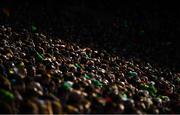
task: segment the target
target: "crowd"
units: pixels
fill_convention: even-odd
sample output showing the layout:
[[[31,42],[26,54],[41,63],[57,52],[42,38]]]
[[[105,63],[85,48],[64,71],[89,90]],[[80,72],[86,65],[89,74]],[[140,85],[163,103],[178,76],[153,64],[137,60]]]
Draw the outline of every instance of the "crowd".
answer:
[[[172,71],[170,68],[164,68],[136,57],[132,57],[126,58],[113,52],[102,49],[91,48],[84,45],[79,46],[79,45],[73,42],[66,41],[56,36],[52,36],[46,33],[34,31],[33,32],[27,29],[15,30],[17,29],[9,26],[0,26],[0,104],[0,113],[32,113],[37,114],[39,113],[44,114],[89,113],[135,113],[139,114],[154,113],[167,113],[171,114],[180,113],[179,109],[180,107],[180,74]]]
[[[11,113],[18,114],[22,113],[27,114],[31,113],[52,114],[87,113],[120,113],[153,114],[164,113],[173,114],[180,113],[180,73],[178,72],[179,62],[178,43],[173,41],[178,32],[178,21],[173,18],[173,14],[166,15],[156,11],[152,11],[145,9],[141,11],[137,2],[129,6],[121,5],[122,9],[109,11],[109,8],[103,8],[103,5],[109,7],[113,4],[102,2],[97,2],[98,6],[93,6],[81,3],[76,1],[69,6],[70,2],[64,3],[55,5],[52,1],[41,2],[44,4],[39,4],[35,2],[22,1],[16,2],[9,0],[9,3],[13,2],[14,7],[6,8],[2,9],[0,4],[0,39],[0,113]],[[174,63],[177,67],[173,68]],[[133,9],[133,6],[138,8]],[[163,15],[163,20],[160,15]]]

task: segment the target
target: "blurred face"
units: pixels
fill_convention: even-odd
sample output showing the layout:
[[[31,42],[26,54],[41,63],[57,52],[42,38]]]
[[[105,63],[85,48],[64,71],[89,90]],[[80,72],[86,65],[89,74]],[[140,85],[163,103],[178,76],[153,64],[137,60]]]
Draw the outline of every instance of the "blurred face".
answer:
[[[36,76],[36,68],[34,67],[32,67],[29,72],[31,73],[29,73],[32,77]]]

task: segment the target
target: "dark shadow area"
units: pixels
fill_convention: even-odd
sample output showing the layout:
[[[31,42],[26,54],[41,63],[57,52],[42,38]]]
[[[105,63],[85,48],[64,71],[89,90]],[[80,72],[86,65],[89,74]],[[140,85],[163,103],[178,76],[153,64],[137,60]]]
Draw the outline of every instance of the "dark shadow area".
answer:
[[[37,26],[41,30],[50,32],[53,34],[61,36],[64,38],[70,39],[74,41],[80,40],[81,43],[89,44],[90,41],[96,44],[102,48],[112,49],[115,48],[121,50],[125,47],[128,51],[129,55],[138,55],[142,58],[148,58],[144,60],[155,61],[155,63],[163,64],[168,66],[173,67],[179,68],[179,62],[180,58],[179,53],[179,40],[178,40],[180,28],[178,15],[179,15],[178,7],[175,3],[146,1],[146,2],[128,2],[123,1],[123,2],[100,0],[95,2],[89,1],[85,1],[81,0],[75,1],[68,0],[59,2],[57,0],[53,1],[48,0],[35,2],[31,1],[11,0],[3,0],[1,6],[1,24],[10,24],[16,26],[29,28],[33,25]]]

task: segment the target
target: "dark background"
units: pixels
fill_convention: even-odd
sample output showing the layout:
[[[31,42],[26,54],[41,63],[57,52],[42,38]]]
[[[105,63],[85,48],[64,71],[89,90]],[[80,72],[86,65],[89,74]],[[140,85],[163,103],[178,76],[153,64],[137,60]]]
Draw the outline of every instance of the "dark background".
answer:
[[[179,37],[180,29],[178,4],[171,1],[162,2],[158,1],[124,1],[102,0],[98,0],[94,1],[90,0],[42,0],[35,1],[35,0],[30,1],[24,0],[1,0],[0,5],[0,25],[10,25],[14,27],[20,28],[24,27],[30,29],[31,25],[37,26],[39,30],[44,31],[61,36],[66,39],[68,38],[72,41],[77,41],[78,38],[83,43],[93,42],[98,45],[96,47],[106,48],[108,50],[115,48],[124,49],[122,48],[127,48],[128,55],[138,56],[146,60],[176,68],[178,71],[180,59]],[[104,45],[105,42],[110,42],[110,48]],[[126,23],[129,27],[123,27]],[[9,17],[5,12],[9,12]],[[106,36],[107,40],[103,40]]]

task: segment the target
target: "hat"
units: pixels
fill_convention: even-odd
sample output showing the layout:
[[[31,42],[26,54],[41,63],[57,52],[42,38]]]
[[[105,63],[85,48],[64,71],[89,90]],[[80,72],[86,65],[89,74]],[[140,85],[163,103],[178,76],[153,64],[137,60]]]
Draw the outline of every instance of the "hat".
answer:
[[[72,88],[72,84],[69,82],[64,82],[62,86],[62,88],[66,90],[70,90]]]
[[[102,86],[102,83],[97,80],[92,80],[92,83],[96,86]]]

